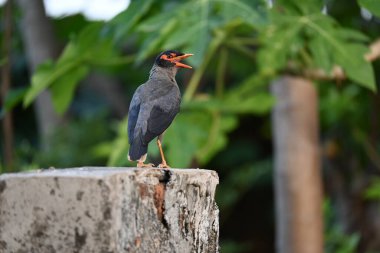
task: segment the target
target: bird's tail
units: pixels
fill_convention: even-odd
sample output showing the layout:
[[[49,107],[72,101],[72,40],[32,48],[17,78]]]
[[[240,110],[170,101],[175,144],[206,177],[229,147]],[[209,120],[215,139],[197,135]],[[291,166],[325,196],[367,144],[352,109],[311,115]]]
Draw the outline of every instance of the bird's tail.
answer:
[[[130,147],[128,155],[128,159],[132,161],[134,161],[138,160],[144,155],[147,153],[148,146],[142,142],[141,138],[138,137],[134,139],[130,145]]]

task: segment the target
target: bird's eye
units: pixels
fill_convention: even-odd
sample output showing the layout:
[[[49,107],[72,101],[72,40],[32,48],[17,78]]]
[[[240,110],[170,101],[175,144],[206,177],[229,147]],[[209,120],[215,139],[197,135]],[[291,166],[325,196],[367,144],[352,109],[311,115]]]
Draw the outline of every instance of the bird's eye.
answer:
[[[169,60],[171,57],[172,59],[172,55],[168,55]]]

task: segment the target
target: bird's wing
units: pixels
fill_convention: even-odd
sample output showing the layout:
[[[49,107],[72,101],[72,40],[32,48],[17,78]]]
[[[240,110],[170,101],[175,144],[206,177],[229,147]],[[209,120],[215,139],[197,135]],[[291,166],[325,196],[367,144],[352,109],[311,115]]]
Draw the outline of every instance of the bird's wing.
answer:
[[[134,132],[136,125],[140,109],[140,100],[137,95],[134,95],[130,104],[130,106],[128,116],[128,133],[129,143],[131,144],[134,137]]]
[[[170,110],[165,110],[158,106],[154,106],[151,111],[150,116],[147,122],[147,130],[145,134],[144,135],[144,143],[148,143],[153,139],[164,132],[167,129],[174,119],[179,110],[179,105],[178,107],[174,107]]]

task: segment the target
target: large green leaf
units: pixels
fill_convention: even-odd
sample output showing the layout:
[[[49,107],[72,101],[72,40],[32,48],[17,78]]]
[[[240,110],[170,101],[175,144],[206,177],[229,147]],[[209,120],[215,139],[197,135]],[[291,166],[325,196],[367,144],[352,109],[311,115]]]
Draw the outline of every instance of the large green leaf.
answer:
[[[283,68],[287,65],[291,51],[292,47],[297,44],[295,40],[298,40],[299,34],[302,27],[301,23],[297,22],[297,18],[292,18],[282,19],[280,20],[278,16],[276,19],[277,25],[272,25],[268,27],[263,31],[261,39],[264,44],[263,48],[259,52],[258,57],[258,61],[260,64],[261,71],[264,73],[272,73]]]
[[[380,17],[380,1],[378,0],[359,0],[359,4],[363,7],[370,11],[372,14],[378,17]]]
[[[203,144],[207,140],[208,128],[210,121],[210,115],[203,113],[183,113],[185,112],[179,114],[171,125],[166,132],[164,146],[167,146],[167,151],[168,161],[172,167],[180,168],[184,168],[189,166],[197,151]]]
[[[311,54],[315,63],[314,67],[323,69],[326,73],[330,72],[332,68],[334,63],[333,59],[333,55],[330,54],[331,50],[330,46],[324,39],[319,36],[316,36],[312,37],[309,43],[309,47],[311,52]]]
[[[6,95],[3,107],[6,111],[10,111],[11,110],[17,105],[21,102],[25,95],[27,90],[26,88],[16,88],[8,91],[8,92]]]
[[[326,43],[327,47],[325,49],[330,49],[330,53],[333,57],[335,63],[343,67],[348,77],[359,84],[374,91],[376,88],[373,69],[370,63],[364,60],[364,54],[368,51],[368,47],[360,43],[353,42],[352,39],[363,41],[366,38],[358,32],[354,32],[347,29],[341,29],[327,24],[332,24],[329,19],[320,14],[315,15],[316,19],[310,19],[306,21],[307,26],[311,28],[315,32],[314,37],[318,36],[320,40],[320,43]],[[325,24],[325,26],[321,25]],[[322,22],[327,21],[329,22]]]
[[[166,40],[163,45],[163,48],[167,48],[169,49],[182,47],[190,42],[201,33],[204,28],[203,26],[206,24],[202,23],[199,23],[190,27],[190,28],[186,30],[182,29],[178,29],[176,30],[167,37]],[[193,51],[191,50],[191,52],[195,52]]]
[[[359,84],[373,91],[376,91],[376,86],[373,68],[371,63],[365,60],[364,54],[368,52],[368,48],[366,46],[359,44],[345,44],[343,46],[344,50],[351,53],[353,57],[348,60],[344,56],[343,58],[340,54],[336,54],[336,60],[339,65],[343,67],[348,77]]]
[[[374,177],[376,178],[373,178],[371,183],[369,187],[366,190],[364,194],[365,198],[372,200],[379,200],[380,198],[380,178],[378,177]]]
[[[58,79],[51,88],[53,104],[55,109],[57,113],[63,114],[67,109],[73,97],[75,89],[81,79],[82,79],[86,76],[89,71],[89,67],[85,66],[79,66],[66,75]]]
[[[113,142],[104,144],[102,145],[107,147],[105,148],[111,151],[109,155],[109,160],[108,158],[107,166],[125,166],[128,162],[127,156],[129,148],[128,137],[127,124],[128,126],[128,117],[126,117],[118,124],[117,131],[117,136]],[[111,148],[107,148],[108,145]]]
[[[155,0],[145,0],[143,1],[137,0],[131,2],[126,10],[122,12],[112,19],[109,23],[111,28],[114,32],[114,37],[116,41],[128,35],[131,30],[142,18],[151,8]]]
[[[169,34],[170,34],[176,30],[174,29],[178,29],[177,22],[176,18],[172,18],[159,30],[159,34],[156,36],[152,36],[148,37],[153,39],[152,40],[147,42],[146,47],[141,48],[143,49],[139,51],[137,58],[137,62],[140,62],[145,59],[149,56],[151,55],[155,52],[160,51],[164,42]]]
[[[221,150],[227,145],[228,141],[227,134],[231,131],[236,128],[237,124],[237,116],[230,114],[231,115],[226,115],[215,112],[212,115],[210,127],[208,131],[207,140],[199,148],[196,153],[197,160],[202,164],[208,163],[216,153]]]
[[[216,113],[210,113],[206,111],[186,111],[179,114],[166,132],[165,137],[165,146],[167,146],[167,150],[168,160],[173,167],[188,167],[191,163],[192,159],[196,158],[200,164],[205,164],[219,151],[225,147],[228,139],[226,135],[229,132],[237,126],[236,116],[230,115],[224,115]]]
[[[145,37],[143,45],[140,50],[138,60],[139,62],[156,53],[165,49],[177,49],[181,48],[186,52],[194,53],[194,56],[188,59],[190,64],[196,67],[200,66],[206,53],[209,44],[212,38],[216,36],[216,30],[237,19],[243,20],[239,25],[248,25],[252,27],[258,26],[263,24],[265,19],[263,8],[266,4],[262,1],[253,1],[256,6],[262,6],[256,9],[244,1],[238,0],[211,0],[207,1],[191,1],[170,5],[163,11],[142,22],[137,26],[136,30],[141,33],[150,33],[150,35]]]
[[[72,39],[66,46],[61,56],[55,63],[49,62],[40,65],[32,77],[32,83],[24,99],[24,106],[28,106],[42,91],[50,87],[54,87],[53,104],[59,113],[63,113],[67,108],[73,96],[74,89],[80,80],[83,79],[88,72],[90,67],[94,66],[123,63],[125,59],[118,56],[111,39],[102,36],[101,31],[104,23],[94,23],[82,30],[80,34]]]
[[[349,78],[359,84],[372,90],[376,89],[373,69],[370,63],[366,62],[363,55],[368,51],[368,46],[362,43],[369,41],[367,37],[358,31],[340,27],[335,20],[327,15],[320,13],[320,11],[306,15],[302,15],[305,10],[298,12],[279,12],[277,8],[273,9],[271,17],[271,24],[262,30],[262,40],[263,46],[260,50],[258,58],[261,71],[264,75],[276,73],[291,66],[291,70],[302,73],[305,69],[312,68],[323,69],[326,73],[330,74],[334,65],[341,65]],[[294,5],[303,8],[301,3],[290,1]]]
[[[246,2],[239,0],[211,0],[212,2],[216,2],[221,5],[221,10],[222,10],[221,14],[224,19],[228,21],[235,19],[242,19],[245,23],[251,25],[254,29],[258,26],[262,26],[266,22],[266,18],[265,13],[266,15],[265,7],[266,3],[262,1],[252,1]],[[256,6],[250,6],[250,4],[254,4]]]
[[[282,12],[291,14],[295,14],[308,15],[314,13],[319,12],[323,9],[324,2],[320,0],[305,0],[301,1],[295,0],[279,0],[275,1],[276,6],[281,6]]]
[[[342,27],[338,29],[335,32],[337,36],[345,40],[351,41],[362,42],[367,42],[369,41],[369,37],[361,32],[356,30],[344,28]]]
[[[24,106],[29,106],[33,101],[42,91],[50,86],[54,82],[59,78],[68,73],[73,69],[79,65],[78,59],[75,61],[64,64],[58,68],[55,68],[51,62],[47,62],[40,65],[35,73],[32,77],[32,81],[31,86],[27,92],[24,99]]]

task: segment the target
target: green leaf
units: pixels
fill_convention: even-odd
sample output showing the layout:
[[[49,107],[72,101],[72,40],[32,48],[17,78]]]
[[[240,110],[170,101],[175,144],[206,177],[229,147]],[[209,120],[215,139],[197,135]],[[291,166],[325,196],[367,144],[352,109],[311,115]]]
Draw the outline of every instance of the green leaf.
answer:
[[[109,24],[114,30],[114,36],[115,40],[119,40],[129,34],[129,33],[134,27],[151,8],[155,0],[147,0],[141,1],[137,0],[135,1],[131,1],[127,9],[119,14],[110,21]]]
[[[302,1],[294,0],[278,0],[274,2],[276,7],[284,8],[283,12],[291,12],[291,14],[298,14],[307,15],[321,11],[323,7],[323,1],[319,0],[306,0]]]
[[[302,22],[312,30],[313,36],[318,36],[322,39],[334,49],[335,53],[341,55],[339,56],[345,59],[345,60],[350,61],[352,57],[351,52],[345,51],[343,47],[345,42],[339,38],[340,37],[335,36],[335,29],[333,29],[332,24],[331,18],[325,16],[321,14],[315,14],[312,18],[304,17],[302,18]]]
[[[207,140],[203,144],[196,152],[196,156],[198,160],[201,164],[204,164],[210,161],[210,160],[217,152],[221,150],[226,146],[228,142],[227,133],[231,131],[236,128],[238,124],[237,121],[237,117],[233,115],[222,115],[218,113],[214,112],[212,115],[212,121],[208,130]]]
[[[364,42],[368,42],[370,38],[366,35],[356,30],[344,28],[340,28],[335,31],[336,35],[344,40],[353,41]]]
[[[5,57],[1,57],[0,60],[0,67],[4,65],[7,61],[7,58]]]
[[[59,60],[58,63],[59,63],[64,60],[72,58],[74,54],[75,55],[87,53],[87,52],[92,51],[93,48],[98,48],[97,42],[104,40],[104,37],[101,36],[101,31],[104,26],[104,22],[97,22],[87,26],[79,33],[77,37],[72,40],[69,44],[73,44],[75,49],[71,54],[67,53],[64,52],[62,56]]]
[[[18,89],[13,89],[9,90],[5,98],[4,105],[4,107],[5,111],[9,111],[11,110],[22,101],[27,91],[27,89],[25,88],[16,88]]]
[[[118,125],[117,132],[117,136],[116,138],[113,142],[111,146],[111,152],[108,159],[107,166],[123,166],[127,164],[128,162],[127,156],[129,147],[128,138],[128,133],[127,129],[128,121],[128,117],[125,117]]]
[[[152,54],[157,52],[161,50],[163,44],[166,39],[166,37],[170,34],[176,29],[177,29],[177,21],[175,18],[171,18],[165,25],[162,29],[160,29],[158,36],[154,36],[156,37],[151,41],[148,41],[146,47],[142,47],[137,56],[136,60],[138,63],[142,61]]]
[[[164,143],[164,147],[167,146],[167,151],[166,153],[168,157],[167,159],[169,164],[173,167],[178,168],[184,168],[189,166],[197,151],[203,144],[206,141],[208,133],[207,131],[210,121],[210,115],[203,113],[189,112],[185,113],[183,112],[178,115],[173,122],[166,132],[165,137]],[[195,125],[194,122],[198,122]]]
[[[368,37],[357,31],[340,27],[334,19],[319,12],[308,15],[290,14],[285,11],[279,12],[274,8],[271,17],[272,23],[263,30],[262,40],[263,46],[258,55],[261,73],[268,75],[273,75],[282,69],[287,68],[289,62],[301,72],[303,68],[314,67],[321,68],[328,73],[330,73],[334,64],[342,66],[349,78],[359,84],[374,91],[376,90],[373,68],[371,64],[365,61],[364,55],[368,50],[367,46],[361,43],[368,41]]]
[[[276,71],[285,67],[289,59],[289,57],[293,45],[298,44],[297,40],[299,40],[299,34],[303,24],[299,22],[297,18],[286,18],[288,19],[277,20],[281,23],[278,25],[273,25],[264,30],[263,36],[261,38],[265,46],[259,51],[258,58],[258,62],[260,63],[261,71],[264,73],[268,73]]]
[[[188,167],[195,157],[200,164],[205,164],[218,152],[226,146],[228,141],[227,134],[237,126],[237,120],[235,115],[226,115],[215,112],[211,113],[206,111],[202,111],[185,111],[179,114],[166,132],[165,137],[164,146],[167,146],[167,150],[168,160],[173,167]]]
[[[53,104],[55,109],[59,114],[63,114],[67,109],[73,97],[75,89],[78,84],[78,82],[88,74],[89,70],[88,66],[79,66],[71,71],[69,74],[65,75],[57,80],[51,87]]]
[[[167,11],[154,16],[143,21],[138,25],[137,24],[136,31],[138,32],[142,32],[146,33],[155,32],[161,29],[169,20],[173,18],[173,14],[171,11]]]
[[[378,0],[360,0],[358,1],[360,5],[368,10],[374,15],[380,18],[380,1]]]
[[[221,210],[223,211],[227,211],[235,205],[244,194],[249,190],[256,184],[263,180],[264,177],[269,177],[272,172],[272,168],[273,166],[271,161],[265,160],[263,161],[255,162],[254,164],[244,165],[229,173],[224,182],[224,183],[219,186],[217,190],[218,191],[216,197]]]
[[[365,192],[365,196],[367,199],[376,200],[380,200],[380,178],[376,177],[378,178],[373,179],[371,185],[367,188]]]
[[[55,63],[47,62],[39,66],[32,78],[32,83],[24,99],[24,106],[27,106],[44,90],[55,84],[53,102],[55,107],[58,112],[63,113],[68,106],[72,97],[75,88],[77,84],[88,73],[90,66],[99,66],[124,63],[128,59],[119,57],[110,38],[103,37],[101,33],[103,25],[103,23],[94,23],[83,29],[79,35],[74,38],[68,43],[59,59]]]
[[[361,85],[373,91],[376,91],[376,86],[373,67],[372,68],[372,64],[365,60],[364,55],[368,50],[366,46],[359,44],[355,44],[351,43],[351,44],[342,45],[344,51],[349,52],[351,54],[349,59],[348,59],[337,52],[336,56],[336,60],[338,64],[342,66],[346,73],[349,78]]]
[[[32,102],[42,91],[50,86],[54,82],[58,80],[62,76],[68,73],[78,65],[78,61],[72,61],[74,62],[69,62],[58,68],[54,67],[54,65],[50,62],[46,62],[40,65],[35,73],[32,77],[32,82],[31,86],[27,92],[23,102],[25,107],[29,106]]]
[[[322,37],[318,36],[314,36],[311,40],[309,44],[309,46],[315,65],[314,67],[323,69],[326,73],[330,73],[333,66],[333,58],[331,54],[330,55],[331,50],[330,46]]]
[[[263,114],[268,113],[275,103],[274,97],[268,93],[260,93],[251,95],[244,97],[232,96],[227,99],[225,104],[226,110],[231,113],[240,113],[240,114],[244,113]]]
[[[330,52],[333,56],[335,63],[343,67],[348,77],[359,84],[375,92],[376,87],[372,65],[364,59],[364,54],[368,51],[367,47],[359,43],[354,43],[348,40],[347,35],[351,39],[353,38],[362,40],[363,38],[360,34],[344,29],[335,28],[329,20],[331,19],[317,13],[312,19],[305,19],[304,22],[315,32],[314,36],[318,36],[328,45],[327,49],[331,48]],[[321,24],[325,24],[325,26],[321,26]],[[326,67],[325,63],[322,64]]]
[[[208,1],[193,1],[172,5],[167,9],[141,23],[137,28],[137,31],[142,32],[144,36],[146,32],[152,34],[145,37],[143,45],[138,57],[138,62],[146,58],[146,57],[164,49],[177,48],[182,48],[184,52],[189,52],[195,55],[188,60],[192,66],[197,67],[201,64],[206,53],[209,44],[215,36],[219,36],[216,31],[217,29],[222,30],[224,26],[237,19],[245,22],[239,22],[239,26],[248,25],[252,27],[263,23],[265,21],[263,8],[266,4],[262,1],[253,1],[255,6],[262,7],[259,11],[246,2],[238,0],[212,0]]]
[[[178,48],[183,46],[192,42],[194,38],[196,38],[199,33],[201,33],[202,29],[205,24],[201,23],[199,23],[192,26],[188,29],[178,29],[169,35],[163,45],[163,48]]]
[[[250,25],[253,27],[262,26],[266,21],[265,13],[264,10],[265,6],[265,2],[259,1],[250,1],[251,3],[254,2],[256,3],[255,9],[251,6],[243,1],[237,0],[211,0],[211,2],[216,2],[220,4],[222,9],[221,16],[228,22],[235,19],[242,19],[245,23]]]

